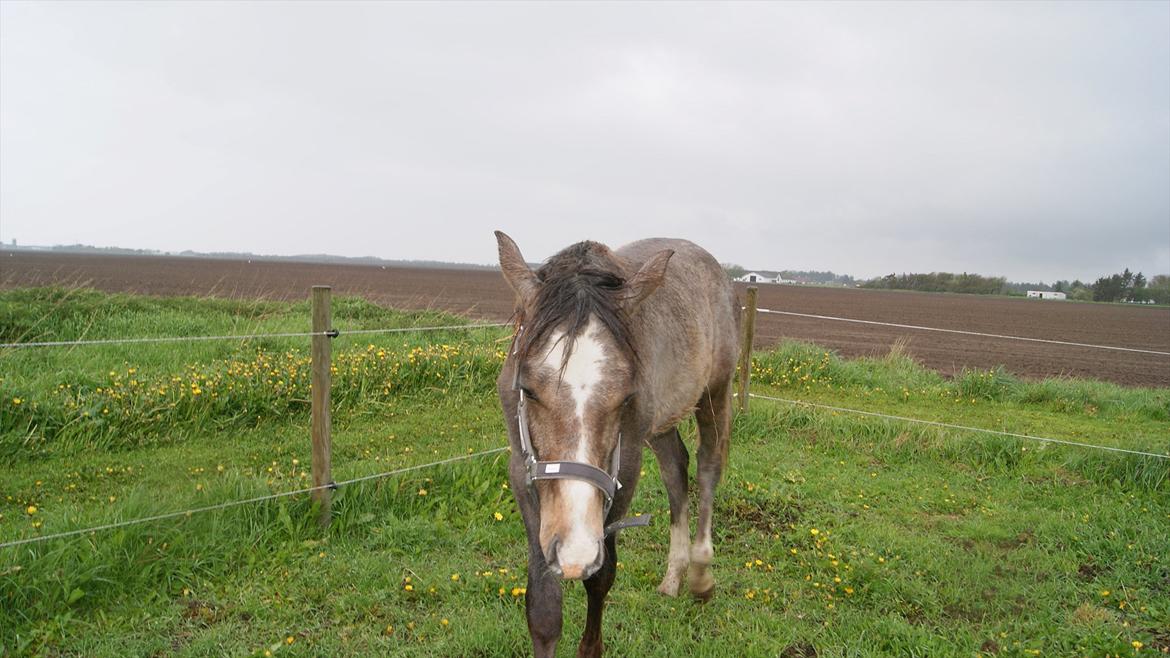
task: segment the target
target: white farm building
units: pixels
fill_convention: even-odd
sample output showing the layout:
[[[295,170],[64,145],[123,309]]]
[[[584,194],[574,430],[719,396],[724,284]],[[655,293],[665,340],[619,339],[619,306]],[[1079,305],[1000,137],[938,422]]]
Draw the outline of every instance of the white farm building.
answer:
[[[757,283],[791,283],[779,274],[771,275],[754,272],[747,272],[734,280],[738,282]]]
[[[1044,291],[1030,290],[1026,293],[1028,298],[1049,299],[1065,300],[1067,295],[1063,292]]]

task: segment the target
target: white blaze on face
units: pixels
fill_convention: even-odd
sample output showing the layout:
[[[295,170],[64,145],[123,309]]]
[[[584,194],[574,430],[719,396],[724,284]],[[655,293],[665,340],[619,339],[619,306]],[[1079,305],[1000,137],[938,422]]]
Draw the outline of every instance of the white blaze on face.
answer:
[[[560,376],[561,386],[567,388],[574,403],[580,433],[576,438],[577,449],[573,461],[590,464],[591,438],[585,427],[585,411],[599,384],[607,356],[604,346],[597,338],[602,326],[593,318],[589,324],[575,341],[567,362],[562,361],[566,340],[562,333],[554,334],[549,342],[552,346],[545,359],[545,367],[559,370],[563,362],[566,366]],[[569,536],[562,537],[557,559],[563,567],[584,567],[593,563],[597,558],[601,536],[602,510],[597,489],[589,483],[572,479],[556,481],[565,505],[564,516]],[[570,576],[570,570],[566,568],[566,576]]]

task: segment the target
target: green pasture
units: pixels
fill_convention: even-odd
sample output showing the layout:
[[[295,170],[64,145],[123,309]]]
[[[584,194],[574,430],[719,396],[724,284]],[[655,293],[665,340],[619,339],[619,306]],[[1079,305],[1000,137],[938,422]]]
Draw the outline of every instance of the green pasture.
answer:
[[[610,656],[1134,656],[1170,652],[1170,461],[915,425],[756,399],[735,421],[730,467],[719,490],[716,517],[716,597],[707,604],[657,594],[668,543],[666,498],[652,455],[647,451],[634,509],[655,516],[653,527],[624,531],[619,541],[619,574],[607,608],[605,635]],[[530,651],[523,615],[525,540],[505,478],[505,452],[346,486],[336,494],[333,525],[321,530],[306,494],[0,550],[0,655],[91,656],[513,656]],[[0,350],[0,543],[297,489],[309,485],[307,338]],[[464,321],[435,313],[403,313],[347,298],[334,300],[334,438],[333,477],[342,480],[497,448],[507,442],[493,387],[507,332],[481,329],[420,334],[344,336],[345,329],[451,324]],[[792,343],[753,356],[753,389],[766,395],[1143,451],[1170,454],[1170,391],[1073,380],[1022,381],[1001,370],[969,371],[950,379],[921,368],[896,348],[885,358],[846,360],[813,345]],[[112,295],[86,290],[31,289],[0,292],[0,342],[307,331],[308,304]],[[583,589],[568,583],[561,654],[573,656],[584,619]]]

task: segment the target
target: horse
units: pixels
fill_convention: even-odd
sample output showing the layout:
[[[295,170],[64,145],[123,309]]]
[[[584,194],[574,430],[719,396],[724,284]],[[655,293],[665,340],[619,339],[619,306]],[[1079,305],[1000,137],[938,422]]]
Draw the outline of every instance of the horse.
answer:
[[[648,516],[622,520],[629,508],[641,471],[644,442],[655,452],[670,503],[670,548],[659,593],[677,597],[684,573],[692,596],[706,602],[713,594],[711,523],[715,488],[726,465],[731,427],[732,380],[737,365],[740,306],[726,273],[707,251],[687,240],[656,238],[637,241],[614,250],[594,241],[583,241],[562,250],[533,271],[510,236],[496,230],[501,273],[515,294],[514,335],[496,384],[510,440],[509,482],[528,536],[528,571],[525,614],[536,657],[553,656],[562,632],[562,581],[582,580],[587,594],[587,618],[577,656],[600,656],[602,649],[602,610],[617,569],[616,535],[621,529],[647,523]],[[698,425],[697,456],[698,515],[694,543],[689,545],[688,488],[689,453],[677,426],[693,412]]]

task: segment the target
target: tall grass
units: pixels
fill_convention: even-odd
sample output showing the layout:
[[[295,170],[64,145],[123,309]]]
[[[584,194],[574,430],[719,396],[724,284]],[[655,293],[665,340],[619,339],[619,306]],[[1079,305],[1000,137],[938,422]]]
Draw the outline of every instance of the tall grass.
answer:
[[[1170,389],[1126,387],[1106,382],[1066,378],[1052,378],[1036,381],[1022,379],[1008,373],[1001,367],[985,370],[965,368],[955,377],[947,378],[918,364],[897,345],[885,356],[845,360],[833,352],[812,344],[787,340],[767,352],[757,352],[752,359],[752,383],[790,391],[865,391],[893,399],[931,398],[950,401],[981,401],[1015,403],[1062,413],[1123,419],[1134,418],[1156,421],[1170,421]]]
[[[0,456],[28,458],[54,451],[83,448],[114,448],[180,440],[189,435],[307,418],[310,374],[308,339],[263,339],[215,343],[107,345],[9,350],[0,356]],[[226,333],[274,333],[305,330],[309,308],[302,304],[180,298],[159,299],[47,288],[0,293],[0,335],[19,340],[69,340],[87,337],[193,336]],[[418,335],[373,336],[356,344],[350,337],[338,338],[333,359],[333,398],[337,409],[355,411],[408,394],[486,393],[504,355],[496,343],[502,332],[449,330]],[[340,298],[334,302],[335,326],[352,329],[464,324],[465,319],[434,313],[404,313],[382,308],[358,298]]]

